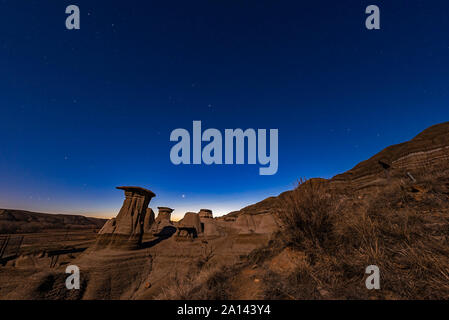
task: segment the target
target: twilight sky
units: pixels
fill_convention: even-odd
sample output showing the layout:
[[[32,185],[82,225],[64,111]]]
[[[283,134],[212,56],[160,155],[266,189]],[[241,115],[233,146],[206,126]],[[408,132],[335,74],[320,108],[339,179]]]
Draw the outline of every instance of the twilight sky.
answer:
[[[291,188],[299,177],[330,177],[347,170],[389,145],[409,140],[428,126],[449,120],[449,4],[448,0],[410,1],[292,1],[224,1],[218,0],[188,1],[0,0],[0,207],[57,213],[72,213],[110,217],[116,215],[123,201],[123,192],[114,188],[120,185],[133,185],[148,188],[157,194],[149,206],[171,206],[177,218],[187,212],[209,207],[216,215],[235,210]],[[250,128],[279,129],[279,170],[275,176],[259,176],[259,165],[173,165],[170,160],[170,132],[178,127],[192,131],[192,120],[201,120],[204,129]],[[379,5],[381,12],[381,30],[368,31],[365,27],[365,8],[371,4]],[[71,4],[79,5],[81,12],[81,30],[67,30],[65,8]]]

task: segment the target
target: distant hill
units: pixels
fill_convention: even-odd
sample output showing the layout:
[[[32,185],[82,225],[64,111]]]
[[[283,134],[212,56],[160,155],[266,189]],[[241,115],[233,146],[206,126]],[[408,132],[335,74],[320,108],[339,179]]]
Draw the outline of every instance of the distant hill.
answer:
[[[87,217],[78,215],[53,214],[32,212],[20,210],[8,209],[0,209],[0,234],[5,233],[20,233],[39,232],[51,229],[97,229],[102,227],[107,220],[103,219]]]

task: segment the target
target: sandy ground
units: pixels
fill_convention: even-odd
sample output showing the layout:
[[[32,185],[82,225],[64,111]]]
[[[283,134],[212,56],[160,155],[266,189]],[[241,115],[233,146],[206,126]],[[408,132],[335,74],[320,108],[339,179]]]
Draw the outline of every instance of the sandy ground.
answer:
[[[225,236],[210,238],[200,237],[194,240],[178,240],[174,237],[163,239],[145,236],[142,249],[129,251],[104,249],[96,251],[94,245],[96,234],[92,231],[71,231],[60,230],[45,233],[25,234],[23,243],[18,256],[7,261],[4,266],[0,266],[0,299],[153,299],[163,294],[165,288],[177,279],[187,277],[197,262],[203,259],[210,259],[209,264],[216,265],[232,264],[248,253],[268,240],[268,236],[261,234],[240,235],[230,229]],[[74,295],[65,289],[65,280],[67,276],[64,269],[69,265],[77,265],[81,272],[82,289]]]

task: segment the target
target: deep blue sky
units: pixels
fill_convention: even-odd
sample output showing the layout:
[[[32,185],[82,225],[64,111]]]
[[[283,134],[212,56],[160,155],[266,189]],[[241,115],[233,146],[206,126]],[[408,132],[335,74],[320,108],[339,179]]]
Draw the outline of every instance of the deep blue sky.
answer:
[[[223,1],[219,0],[189,1],[100,1],[0,0],[0,207],[94,215],[115,216],[123,200],[122,191],[114,190],[117,185],[136,185],[148,188],[157,194],[150,204],[174,207],[178,215],[208,207],[221,214],[237,209],[289,189],[299,177],[329,177],[347,170],[389,145],[408,140],[430,125],[449,120],[449,1],[388,0],[350,1]],[[191,130],[192,120],[201,120],[204,128],[279,128],[279,172],[273,176],[258,176],[258,165],[226,166],[174,166],[170,161],[170,132],[178,127]],[[365,28],[365,7],[372,3],[381,8],[381,30],[369,31]],[[65,29],[65,7],[71,4],[79,5],[81,12],[81,30],[71,31]]]

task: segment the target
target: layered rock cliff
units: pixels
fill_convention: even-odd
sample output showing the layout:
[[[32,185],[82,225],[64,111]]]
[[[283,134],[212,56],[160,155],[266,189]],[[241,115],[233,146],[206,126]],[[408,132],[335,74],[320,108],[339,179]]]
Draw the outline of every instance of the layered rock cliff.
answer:
[[[358,164],[352,169],[344,173],[337,175],[330,180],[318,179],[323,182],[328,184],[336,190],[350,194],[362,194],[371,192],[374,189],[380,189],[390,183],[395,179],[404,179],[416,182],[417,177],[429,175],[436,171],[449,170],[449,122],[445,122],[428,128],[409,141],[388,147],[367,160]],[[287,191],[276,197],[270,197],[255,204],[246,207],[238,211],[232,212],[221,218],[224,220],[235,220],[242,215],[251,215],[274,214],[279,206],[291,191]],[[245,225],[242,219],[239,220]]]

